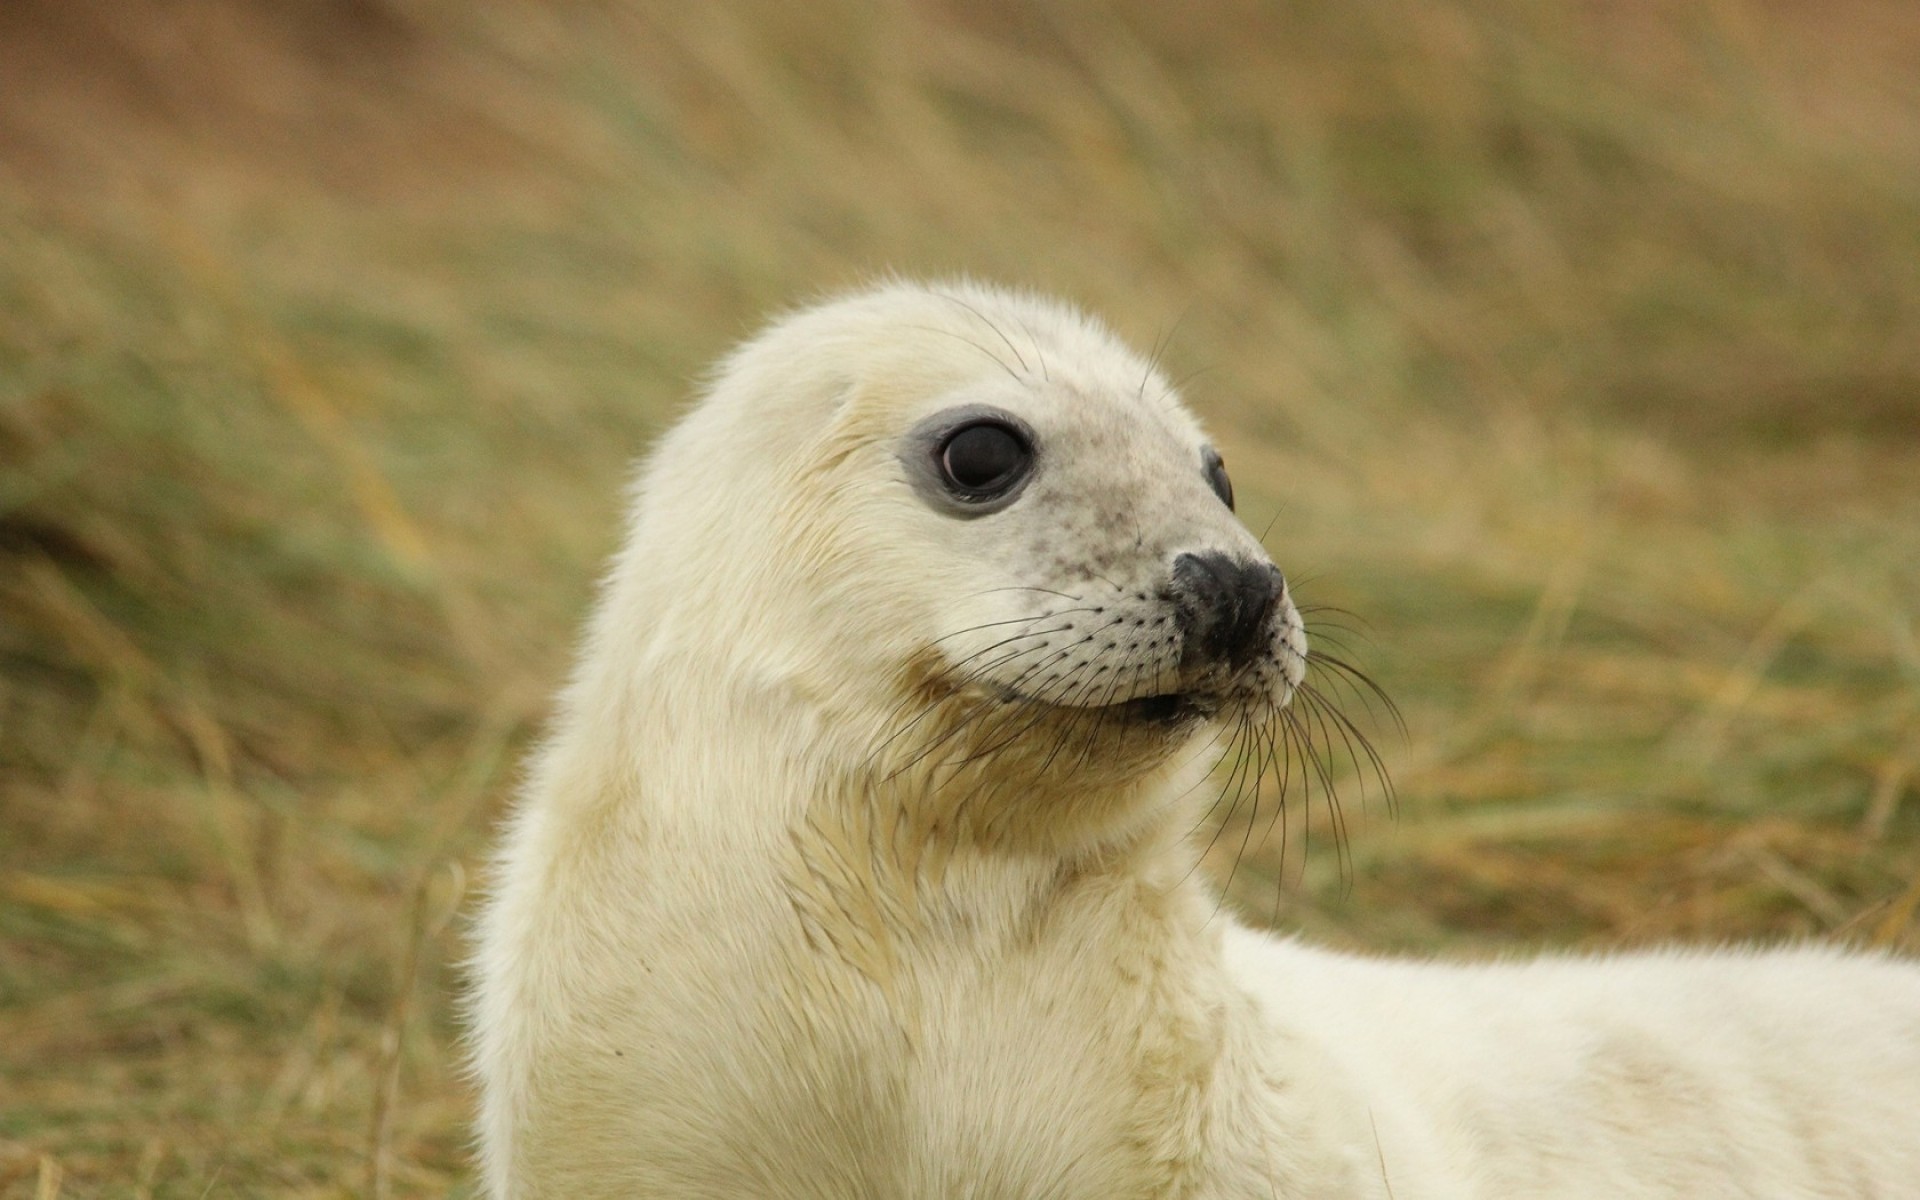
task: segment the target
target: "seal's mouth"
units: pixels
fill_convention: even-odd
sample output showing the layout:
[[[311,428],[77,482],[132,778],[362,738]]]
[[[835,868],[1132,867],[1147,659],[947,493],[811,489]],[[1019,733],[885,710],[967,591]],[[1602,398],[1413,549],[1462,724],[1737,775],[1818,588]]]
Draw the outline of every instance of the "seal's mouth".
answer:
[[[1160,726],[1172,726],[1211,716],[1219,706],[1207,698],[1193,693],[1173,692],[1140,697],[1101,707],[1092,711],[1112,714],[1123,721]]]
[[[1090,706],[1054,704],[1009,692],[1002,694],[1001,699],[1007,701],[1043,704],[1064,713],[1090,714],[1126,724],[1165,728],[1172,728],[1213,717],[1224,707],[1224,699],[1206,693],[1189,691],[1153,694],[1107,704]]]

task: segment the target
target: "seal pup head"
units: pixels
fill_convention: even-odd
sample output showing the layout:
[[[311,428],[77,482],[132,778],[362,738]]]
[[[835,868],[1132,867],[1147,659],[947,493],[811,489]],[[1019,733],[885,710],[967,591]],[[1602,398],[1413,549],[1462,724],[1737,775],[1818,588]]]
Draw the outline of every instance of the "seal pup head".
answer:
[[[1178,779],[1196,783],[1212,760],[1199,750],[1276,715],[1303,681],[1305,632],[1282,575],[1234,513],[1232,488],[1220,457],[1159,371],[1086,315],[1040,298],[965,283],[925,287],[896,283],[799,312],[767,329],[726,361],[705,398],[661,443],[642,479],[634,529],[602,618],[640,631],[643,672],[727,691],[733,710],[764,713],[798,730],[812,757],[904,792],[948,798],[941,815],[984,831],[1112,824]]]

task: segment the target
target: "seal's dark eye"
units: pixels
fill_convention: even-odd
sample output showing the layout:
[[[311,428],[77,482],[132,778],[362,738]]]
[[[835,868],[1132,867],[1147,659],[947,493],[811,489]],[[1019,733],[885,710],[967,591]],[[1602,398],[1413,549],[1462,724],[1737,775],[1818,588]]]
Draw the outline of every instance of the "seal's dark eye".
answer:
[[[1235,509],[1235,504],[1232,485],[1224,466],[1221,456],[1209,446],[1203,452],[1203,464],[1206,477],[1210,486],[1215,493],[1231,511]]]
[[[1026,474],[1032,462],[1032,449],[1023,432],[999,421],[983,420],[954,430],[939,447],[937,457],[943,483],[959,497],[969,500],[985,500],[1003,494]]]

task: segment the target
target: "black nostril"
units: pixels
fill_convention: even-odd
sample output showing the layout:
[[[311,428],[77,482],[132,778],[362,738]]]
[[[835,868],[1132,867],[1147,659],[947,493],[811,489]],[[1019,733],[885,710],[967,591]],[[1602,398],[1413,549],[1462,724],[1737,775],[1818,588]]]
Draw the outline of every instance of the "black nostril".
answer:
[[[1174,562],[1173,581],[1177,616],[1186,640],[1186,656],[1220,662],[1239,668],[1263,649],[1271,638],[1271,619],[1284,589],[1284,576],[1271,562],[1237,560],[1221,553],[1180,554]]]

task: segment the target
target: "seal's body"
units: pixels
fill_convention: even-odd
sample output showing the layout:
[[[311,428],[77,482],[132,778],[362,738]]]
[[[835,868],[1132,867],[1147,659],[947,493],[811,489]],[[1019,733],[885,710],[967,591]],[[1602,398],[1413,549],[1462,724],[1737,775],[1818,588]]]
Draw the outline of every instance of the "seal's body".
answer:
[[[1284,579],[1233,515],[1226,472],[1162,377],[1089,320],[1054,304],[974,286],[890,286],[794,315],[747,344],[653,455],[572,683],[507,832],[482,930],[473,1018],[488,1189],[510,1197],[1057,1198],[1920,1196],[1920,969],[1831,951],[1648,956],[1457,968],[1336,956],[1236,927],[1192,871],[1210,767],[1227,737],[1259,739],[1302,681],[1308,647]]]

